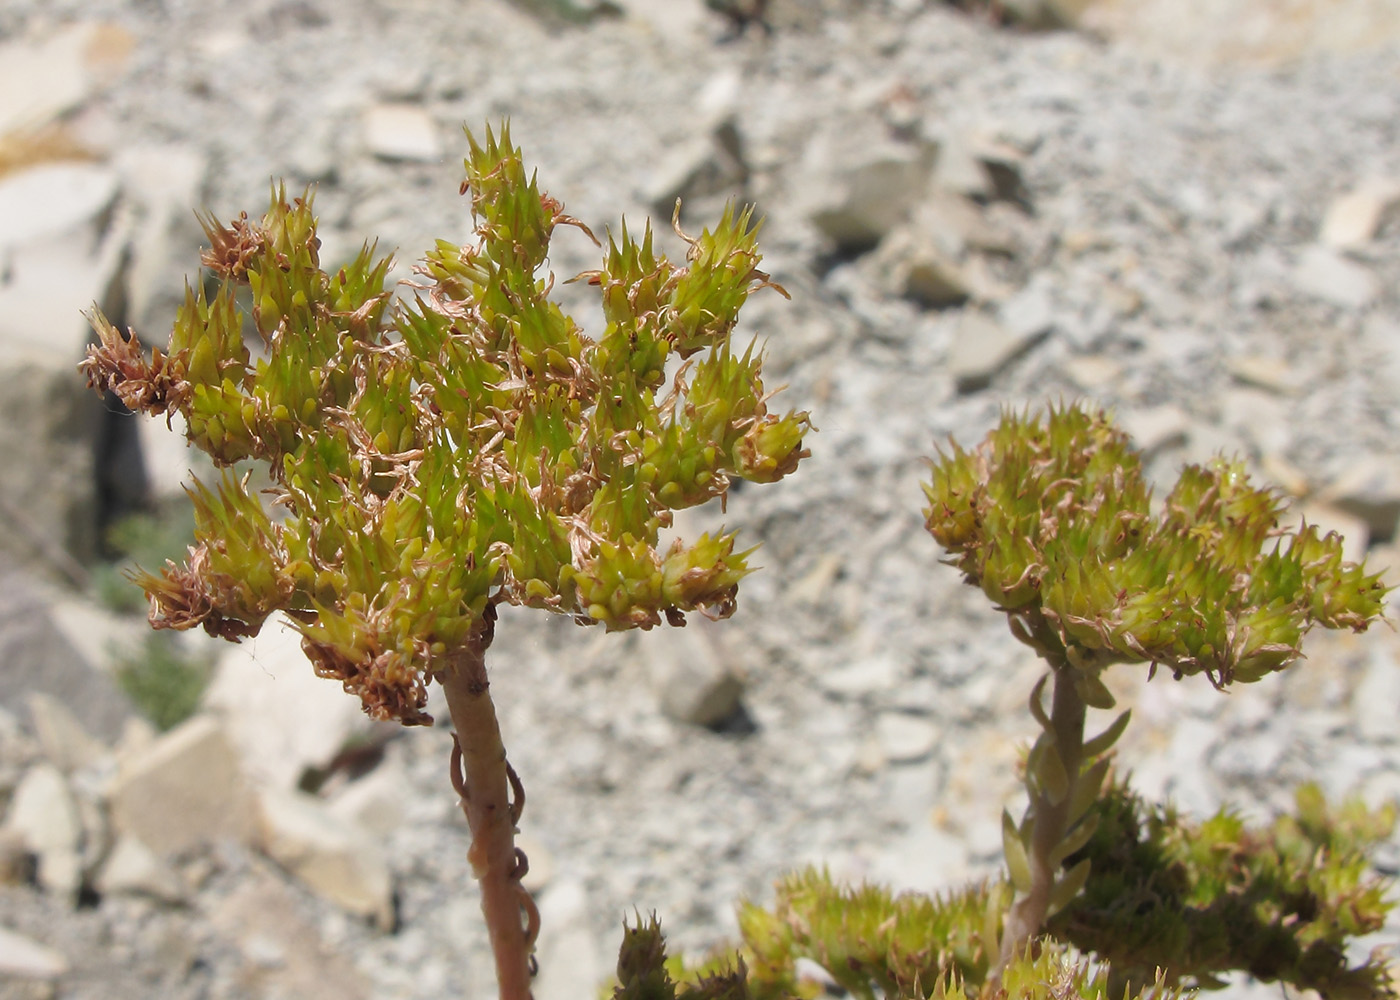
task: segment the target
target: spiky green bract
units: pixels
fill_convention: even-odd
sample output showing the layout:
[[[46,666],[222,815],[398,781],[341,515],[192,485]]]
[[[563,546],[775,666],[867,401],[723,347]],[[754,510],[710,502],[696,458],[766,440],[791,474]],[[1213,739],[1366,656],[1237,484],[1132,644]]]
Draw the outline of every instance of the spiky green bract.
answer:
[[[1113,970],[1113,992],[1142,987],[1162,968],[1170,982],[1213,986],[1221,975],[1238,969],[1265,981],[1281,981],[1297,989],[1316,989],[1323,997],[1353,999],[1394,997],[1381,956],[1351,966],[1345,949],[1348,939],[1379,930],[1392,903],[1386,899],[1387,882],[1373,873],[1366,852],[1389,836],[1397,817],[1393,806],[1371,813],[1359,801],[1329,809],[1316,785],[1298,791],[1296,812],[1263,829],[1249,828],[1233,813],[1222,812],[1200,823],[1189,823],[1169,808],[1147,806],[1122,784],[1115,784],[1100,802],[1098,830],[1075,859],[1092,858],[1091,875],[1082,893],[1048,924],[1049,933],[1105,960]]]
[[[691,981],[678,985],[671,975],[672,968],[679,969],[680,963],[667,958],[664,937],[654,914],[644,925],[639,919],[636,927],[625,925],[617,968],[617,984],[611,994],[613,1000],[750,1000],[745,965],[741,957],[733,966],[718,966],[707,973],[692,976]]]
[[[537,185],[504,127],[469,142],[466,172],[477,228],[474,246],[438,241],[418,269],[427,281],[401,300],[384,287],[390,262],[368,246],[334,273],[322,270],[310,195],[290,201],[279,187],[261,221],[203,219],[212,246],[202,259],[222,281],[213,297],[190,291],[176,321],[169,350],[146,359],[134,335],[125,339],[99,315],[92,317],[102,339],[83,366],[93,386],[115,391],[135,409],[184,415],[190,440],[224,466],[250,458],[267,463],[270,503],[237,477],[191,488],[200,528],[186,564],[143,576],[157,627],[203,627],[230,638],[254,634],[272,611],[285,610],[303,630],[304,647],[320,674],[341,680],[375,717],[425,723],[426,680],[483,636],[489,605],[506,602],[545,608],[618,629],[678,623],[693,609],[721,618],[731,611],[748,556],[729,532],[659,547],[673,511],[725,495],[732,477],[770,483],[791,471],[805,454],[806,413],[770,414],[757,350],[733,351],[729,338],[748,293],[765,284],[751,212],[727,210],[717,226],[688,241],[687,261],[679,267],[626,231],[611,241],[601,269],[586,276],[602,295],[608,328],[592,340],[551,299],[546,259],[555,227],[579,224]],[[241,338],[249,318],[266,348],[255,359]],[[666,384],[666,360],[672,352],[687,360]],[[252,304],[248,317],[238,303],[243,285]]]
[[[920,995],[949,976],[979,984],[985,976],[996,945],[986,943],[986,925],[1009,899],[1004,887],[984,885],[953,896],[892,895],[886,888],[868,885],[853,888],[836,885],[823,870],[809,869],[785,877],[777,886],[777,899],[771,911],[750,904],[740,908],[739,921],[757,997],[777,997],[795,994],[798,988],[793,963],[799,957],[809,958],[826,968],[841,986],[857,997]]]
[[[1096,675],[1110,662],[1148,662],[1168,667],[1177,675],[1205,673],[1218,685],[1256,680],[1296,659],[1303,635],[1314,625],[1362,630],[1380,614],[1384,587],[1378,576],[1342,559],[1341,538],[1310,525],[1293,532],[1277,529],[1282,504],[1275,493],[1251,486],[1240,463],[1218,459],[1204,466],[1187,466],[1159,513],[1153,513],[1138,456],[1105,414],[1070,405],[1050,409],[1044,418],[1007,413],[981,446],[970,453],[955,445],[933,465],[926,525],[967,578],[1013,618],[1013,629],[1055,663],[1066,660],[1081,671],[1084,701],[1101,708],[1112,701]]]

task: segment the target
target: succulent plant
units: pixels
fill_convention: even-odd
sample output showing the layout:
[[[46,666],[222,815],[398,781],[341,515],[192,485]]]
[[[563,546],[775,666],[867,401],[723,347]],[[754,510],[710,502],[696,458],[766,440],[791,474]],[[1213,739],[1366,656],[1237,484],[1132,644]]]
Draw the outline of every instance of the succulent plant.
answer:
[[[1062,874],[1059,868],[1093,836],[1098,819],[1097,802],[1110,765],[1106,754],[1128,724],[1127,712],[1092,740],[1084,738],[1086,706],[1107,709],[1116,704],[1101,675],[1113,663],[1141,663],[1170,670],[1176,678],[1203,673],[1217,687],[1258,680],[1298,659],[1303,636],[1316,625],[1361,631],[1380,615],[1385,588],[1378,575],[1343,559],[1341,538],[1311,525],[1281,529],[1282,500],[1277,493],[1251,485],[1241,462],[1224,459],[1186,467],[1159,509],[1154,509],[1138,455],[1105,414],[1071,405],[1051,408],[1043,420],[1008,412],[979,448],[969,452],[955,445],[934,464],[927,492],[927,530],[951,553],[950,561],[1006,615],[1013,633],[1035,650],[1051,669],[1031,694],[1030,708],[1042,731],[1027,757],[1026,782],[1031,802],[1021,822],[1003,813],[1003,837],[1008,869],[1020,897],[1009,913],[1000,951],[1003,968],[1084,885],[1091,871],[1086,857]],[[1048,679],[1055,680],[1048,714],[1041,698]]]
[[[184,564],[140,574],[156,628],[202,628],[231,640],[255,634],[275,611],[290,616],[317,674],[340,681],[375,718],[427,725],[427,684],[442,683],[460,743],[452,772],[473,832],[471,859],[481,883],[503,997],[525,998],[537,914],[518,881],[526,863],[512,841],[524,796],[506,760],[483,666],[499,604],[539,607],[612,630],[683,624],[685,612],[730,615],[748,557],[731,531],[660,545],[674,511],[724,497],[733,478],[772,483],[794,470],[806,453],[807,414],[770,412],[758,351],[730,346],[739,310],[754,289],[775,286],[760,269],[752,211],[727,210],[713,230],[687,237],[684,264],[656,251],[650,229],[609,238],[601,268],[579,276],[601,294],[607,329],[592,339],[554,302],[545,260],[557,226],[593,235],[539,187],[504,127],[469,142],[463,193],[471,192],[477,242],[466,247],[438,240],[401,297],[385,286],[390,262],[367,243],[354,260],[333,271],[322,270],[311,194],[289,200],[280,186],[262,219],[202,220],[211,245],[202,257],[218,291],[187,291],[167,349],[150,352],[94,312],[99,341],[82,366],[93,388],[114,391],[132,410],[183,417],[189,440],[226,469],[218,483],[191,485],[198,537]],[[249,460],[264,464],[271,486],[260,492],[227,467]],[[242,339],[249,324],[259,337],[255,352]]]

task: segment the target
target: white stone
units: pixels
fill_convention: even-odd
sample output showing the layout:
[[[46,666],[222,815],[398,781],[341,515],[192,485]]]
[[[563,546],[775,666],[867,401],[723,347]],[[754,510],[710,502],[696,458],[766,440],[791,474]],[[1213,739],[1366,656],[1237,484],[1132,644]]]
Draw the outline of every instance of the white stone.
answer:
[[[147,896],[170,903],[181,903],[189,897],[189,889],[182,876],[136,837],[127,835],[119,837],[94,878],[94,887],[99,894],[133,894]]]
[[[608,960],[590,925],[587,892],[581,881],[572,878],[553,887],[540,897],[541,933],[538,943],[539,973],[532,990],[535,1000],[572,1000],[593,994],[608,971]]]
[[[998,310],[998,318],[1002,326],[1015,337],[1038,338],[1048,333],[1054,324],[1053,309],[1049,293],[1042,282],[1034,282],[1001,304]]]
[[[927,823],[886,844],[870,864],[870,877],[895,892],[915,891],[924,893],[942,891],[965,880],[968,874],[968,849],[962,838]]]
[[[888,233],[869,260],[869,269],[887,292],[907,298],[927,307],[940,307],[962,303],[972,294],[972,283],[963,267],[938,244],[931,232],[912,226],[901,226]]]
[[[875,727],[876,740],[885,759],[893,763],[905,763],[923,759],[931,753],[938,741],[938,730],[930,721],[901,712],[882,712],[877,716]]]
[[[1300,292],[1344,309],[1360,311],[1373,302],[1379,291],[1379,285],[1373,273],[1367,268],[1342,256],[1329,246],[1313,245],[1302,251],[1293,271],[1293,282]]]
[[[81,852],[82,826],[77,803],[62,773],[53,764],[41,763],[28,770],[15,790],[6,823],[7,827],[20,835],[27,849],[38,857],[38,882],[46,889],[57,894],[72,895],[77,892],[82,878]]]
[[[436,122],[425,109],[415,104],[401,103],[385,103],[372,106],[364,114],[364,134],[368,148],[374,155],[388,159],[431,162],[442,157],[442,143]]]
[[[808,150],[804,167],[809,176],[800,183],[807,215],[814,226],[841,251],[858,252],[869,248],[909,216],[928,186],[928,149],[905,143],[895,143],[862,133],[841,134],[838,140],[821,139]]]
[[[365,715],[358,699],[346,693],[340,684],[317,676],[302,650],[299,635],[280,614],[267,621],[258,637],[224,649],[204,699],[204,707],[220,716],[239,753],[245,773],[256,783],[284,789],[296,788],[306,769],[325,767],[347,744],[371,739],[375,731],[395,724],[374,722]]]
[[[976,154],[973,144],[967,136],[957,132],[952,132],[940,137],[938,153],[933,172],[933,183],[940,189],[972,198],[986,199],[991,197],[995,189],[988,171]]]
[[[0,927],[0,979],[12,978],[47,980],[57,979],[69,970],[69,963],[60,952],[6,928]]]
[[[1400,182],[1386,178],[1371,178],[1332,201],[1324,218],[1319,236],[1321,243],[1340,249],[1349,249],[1363,246],[1375,238],[1387,213],[1395,209],[1400,202]]]
[[[644,661],[663,710],[668,717],[688,725],[713,726],[722,723],[737,711],[744,689],[743,671],[724,639],[708,620],[692,615],[687,627],[655,629],[640,635],[637,640],[637,653]]]
[[[1353,692],[1351,708],[1355,716],[1358,735],[1365,740],[1377,744],[1390,744],[1400,739],[1400,665],[1390,651],[1379,645],[1373,645],[1361,680]]]
[[[119,26],[94,22],[81,22],[67,26],[38,43],[27,39],[11,41],[0,47],[0,134],[43,126],[85,102],[99,86],[115,77],[126,63],[134,42],[132,36]]]
[[[337,818],[358,826],[372,836],[385,840],[403,823],[405,809],[411,796],[408,774],[394,759],[384,761],[370,773],[351,782],[338,790],[328,803],[329,809]]]
[[[0,177],[0,252],[9,251],[39,239],[65,234],[89,222],[111,205],[118,192],[118,176],[111,168],[92,163],[59,162],[43,164]]]
[[[253,831],[251,800],[237,754],[219,721],[210,715],[198,715],[163,735],[149,746],[121,760],[110,803],[113,822],[119,832],[132,834],[161,856],[175,855],[194,847],[224,839],[247,843]]]
[[[1400,466],[1379,456],[1369,455],[1356,459],[1345,472],[1322,491],[1321,498],[1331,505],[1364,521],[1373,540],[1387,541],[1394,537],[1400,514]]]
[[[259,845],[265,853],[314,892],[350,912],[373,918],[380,927],[388,928],[393,922],[392,879],[388,864],[377,842],[362,830],[333,815],[320,800],[305,793],[269,788],[262,790],[258,798]]]
[[[959,392],[967,393],[985,388],[1000,371],[1033,345],[1038,338],[1024,333],[1017,335],[980,311],[968,310],[961,315],[947,365],[948,372],[955,378]]]
[[[1133,445],[1148,461],[1164,450],[1185,445],[1190,436],[1191,422],[1189,416],[1178,406],[1168,404],[1156,407],[1134,408],[1120,417],[1121,427],[1129,434]]]
[[[30,692],[28,699],[32,724],[41,749],[47,759],[65,774],[98,762],[109,755],[110,751],[86,731],[82,724],[65,704],[51,695],[41,692]]]
[[[893,655],[884,653],[876,653],[850,661],[835,670],[823,673],[817,678],[821,687],[831,693],[852,698],[891,690],[904,673],[901,662]]]

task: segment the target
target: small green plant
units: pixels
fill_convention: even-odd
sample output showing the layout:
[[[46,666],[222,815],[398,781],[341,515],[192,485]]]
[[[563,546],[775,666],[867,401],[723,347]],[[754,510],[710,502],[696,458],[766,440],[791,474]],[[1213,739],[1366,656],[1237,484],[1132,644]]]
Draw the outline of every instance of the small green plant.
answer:
[[[1111,749],[1130,721],[1125,711],[1100,734],[1085,738],[1086,708],[1112,709],[1115,701],[1103,675],[1115,664],[1138,664],[1182,678],[1199,674],[1219,689],[1260,680],[1298,660],[1303,636],[1313,627],[1364,629],[1380,615],[1384,588],[1378,576],[1342,559],[1341,539],[1311,526],[1282,530],[1280,497],[1251,485],[1240,463],[1223,460],[1186,468],[1175,487],[1155,509],[1137,456],[1106,415],[1069,405],[1038,419],[1008,413],[980,447],[968,453],[955,445],[933,465],[926,525],[970,583],[981,589],[1048,669],[1028,699],[1040,734],[1028,752],[1023,776],[1030,803],[1021,819],[1002,813],[1007,879],[938,898],[836,886],[823,872],[804,871],[781,882],[774,908],[743,907],[741,965],[720,977],[717,964],[693,971],[667,961],[654,925],[629,931],[629,940],[656,941],[623,949],[616,998],[820,996],[820,986],[797,979],[796,958],[816,960],[851,995],[862,998],[993,997],[1035,998],[1162,997],[1221,984],[1220,976],[1237,971],[1337,998],[1394,998],[1396,989],[1382,955],[1349,965],[1347,942],[1380,929],[1391,904],[1367,854],[1395,828],[1395,808],[1369,813],[1357,803],[1330,810],[1315,786],[1299,790],[1297,813],[1255,830],[1227,810],[1198,824],[1144,802],[1110,778]]]
[[[115,674],[119,687],[126,693],[138,710],[161,731],[171,729],[194,714],[212,675],[212,665],[208,660],[186,653],[172,636],[149,632],[139,649],[118,653],[115,657]]]
[[[292,618],[316,673],[343,683],[375,718],[428,725],[426,684],[441,683],[456,731],[451,773],[472,833],[469,859],[479,880],[502,1000],[527,999],[539,916],[520,880],[528,862],[513,840],[525,797],[506,756],[484,663],[501,603],[541,608],[614,630],[684,624],[685,612],[729,616],[748,563],[732,531],[661,545],[673,511],[725,497],[732,477],[768,484],[788,475],[805,455],[806,413],[770,414],[758,351],[730,349],[738,312],[750,292],[765,285],[751,213],[728,210],[713,230],[689,238],[683,265],[656,251],[650,229],[609,239],[600,269],[578,276],[600,293],[608,326],[597,339],[587,337],[550,297],[554,278],[544,271],[551,238],[559,225],[593,235],[537,186],[504,126],[480,143],[470,136],[463,193],[471,190],[477,240],[470,247],[439,240],[417,269],[423,280],[400,299],[384,286],[390,262],[367,244],[355,260],[331,274],[321,269],[311,196],[289,201],[279,188],[262,220],[203,221],[211,246],[202,259],[218,281],[214,295],[188,291],[166,351],[146,352],[94,313],[99,340],[83,366],[91,386],[115,392],[132,410],[183,415],[191,442],[224,468],[251,459],[265,464],[272,484],[265,501],[237,474],[191,485],[197,540],[183,564],[140,575],[157,629],[195,627],[232,640],[255,634],[276,610]],[[256,360],[242,341],[247,318],[266,349]]]

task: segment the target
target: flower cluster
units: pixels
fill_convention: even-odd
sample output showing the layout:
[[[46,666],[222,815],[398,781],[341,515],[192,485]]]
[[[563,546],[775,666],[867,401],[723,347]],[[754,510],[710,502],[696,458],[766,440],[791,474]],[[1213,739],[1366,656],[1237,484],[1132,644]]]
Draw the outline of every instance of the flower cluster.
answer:
[[[1108,695],[1096,681],[1097,672],[1111,662],[1146,662],[1165,666],[1178,675],[1205,673],[1218,685],[1257,679],[1297,658],[1301,638],[1314,624],[1363,630],[1380,612],[1385,586],[1362,566],[1343,562],[1341,538],[1306,524],[1295,531],[1279,529],[1282,502],[1275,493],[1252,486],[1240,462],[1217,459],[1204,466],[1189,466],[1155,513],[1137,454],[1104,414],[1067,406],[1051,409],[1044,420],[1008,414],[980,447],[968,453],[955,445],[933,467],[926,513],[928,530],[952,555],[951,562],[1010,616],[1019,636],[1084,671],[1086,700],[1097,705]]]
[[[398,299],[385,286],[390,261],[367,244],[354,260],[330,274],[321,268],[311,196],[291,200],[278,188],[262,220],[203,221],[212,246],[202,258],[219,282],[214,296],[189,292],[166,351],[146,360],[138,342],[94,314],[100,341],[83,365],[92,386],[115,391],[135,409],[184,416],[190,440],[223,467],[251,458],[266,463],[272,485],[267,505],[243,478],[227,474],[216,489],[194,484],[198,542],[185,565],[141,576],[157,627],[203,627],[229,638],[254,634],[272,611],[284,610],[298,623],[317,671],[341,679],[376,717],[426,723],[424,682],[481,631],[490,605],[506,602],[542,607],[617,629],[681,622],[687,610],[726,616],[748,565],[731,532],[661,547],[659,535],[675,510],[725,496],[732,477],[770,483],[789,473],[805,455],[806,413],[771,414],[757,351],[733,352],[729,340],[746,295],[766,284],[750,213],[727,211],[714,230],[688,238],[684,265],[655,251],[650,233],[610,239],[601,269],[579,276],[600,289],[608,327],[594,341],[551,299],[552,277],[543,273],[551,236],[560,224],[588,230],[539,189],[504,127],[470,143],[463,191],[471,190],[477,240],[469,247],[439,241],[417,269],[426,280]],[[242,339],[248,320],[263,342],[255,358]]]

